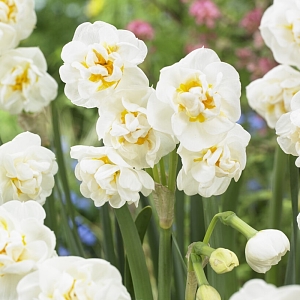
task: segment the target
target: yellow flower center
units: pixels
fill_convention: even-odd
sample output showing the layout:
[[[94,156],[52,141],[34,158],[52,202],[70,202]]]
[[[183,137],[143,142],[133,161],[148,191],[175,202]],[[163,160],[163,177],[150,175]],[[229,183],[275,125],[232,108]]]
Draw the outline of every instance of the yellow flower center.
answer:
[[[14,22],[15,24],[16,20],[16,16],[18,12],[17,6],[16,5],[14,1],[15,0],[0,0],[4,5],[4,9],[6,13],[6,18],[4,18],[0,19],[0,22],[9,23]]]
[[[211,87],[213,86],[209,83],[205,89],[204,85],[203,85],[199,78],[193,78],[184,83],[180,84],[180,85],[176,90],[177,94],[189,93],[193,93],[197,99],[196,101],[204,107],[201,109],[195,109],[193,106],[193,109],[189,108],[185,103],[179,103],[178,108],[178,112],[184,111],[189,118],[189,122],[198,122],[203,123],[206,119],[204,112],[206,110],[210,110],[216,107],[214,99],[210,94]],[[200,88],[201,92],[199,95],[195,93],[194,88]]]
[[[114,60],[111,56],[106,60],[97,50],[93,49],[92,51],[94,54],[96,59],[93,63],[93,66],[101,66],[106,69],[106,74],[104,75],[97,73],[92,73],[89,78],[90,81],[96,83],[100,83],[97,90],[99,91],[104,90],[112,86],[117,85],[120,80],[121,79],[115,80],[110,80],[110,78],[109,77],[113,75],[114,70],[115,66],[114,64]],[[118,47],[114,45],[104,45],[105,48],[107,52],[108,56],[114,52],[118,51]],[[88,64],[86,60],[80,63],[87,69],[92,66]],[[123,67],[121,67],[121,71],[123,72]]]
[[[28,70],[29,66],[26,66],[22,73],[15,78],[15,82],[11,87],[13,91],[22,91],[25,85],[29,84],[30,82],[30,78],[28,76]],[[12,73],[14,70],[13,68]]]

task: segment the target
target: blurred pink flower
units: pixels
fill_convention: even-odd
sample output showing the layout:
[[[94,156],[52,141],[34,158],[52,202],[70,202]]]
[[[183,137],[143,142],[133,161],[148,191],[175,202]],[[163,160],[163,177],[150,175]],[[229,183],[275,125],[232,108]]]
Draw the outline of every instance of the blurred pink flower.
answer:
[[[139,39],[146,40],[152,40],[154,37],[154,30],[152,26],[147,22],[142,20],[137,20],[139,19],[131,21],[127,26],[126,29],[129,30],[135,34]]]
[[[253,41],[255,48],[259,49],[263,47],[265,44],[261,34],[259,30],[258,30],[254,32],[253,37]]]
[[[279,64],[272,58],[262,57],[261,58],[254,60],[247,65],[247,70],[251,72],[251,80],[255,80],[255,79],[263,77],[265,74]]]
[[[236,65],[237,68],[244,68],[250,72],[251,74],[251,80],[254,80],[261,77],[266,74],[266,73],[277,65],[278,65],[273,58],[264,57],[260,57],[253,51],[249,48],[240,48],[235,51],[238,61]]]
[[[239,48],[237,49],[236,49],[235,53],[238,59],[237,66],[237,68],[246,68],[250,61],[251,62],[255,56],[253,52],[250,48]]]
[[[195,18],[197,24],[204,24],[209,28],[213,28],[215,25],[215,20],[219,18],[220,18],[221,14],[218,8],[215,3],[210,0],[196,0],[196,1],[192,3],[189,10],[189,14]]]
[[[263,12],[262,11],[260,8],[255,8],[247,13],[241,21],[240,24],[242,27],[246,29],[246,30],[249,34],[253,34],[258,28],[259,27]]]

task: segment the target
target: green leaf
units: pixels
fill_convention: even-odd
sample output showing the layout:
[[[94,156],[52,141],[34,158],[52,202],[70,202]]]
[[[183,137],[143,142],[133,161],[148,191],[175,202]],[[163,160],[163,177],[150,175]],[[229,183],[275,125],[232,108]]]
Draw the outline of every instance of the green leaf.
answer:
[[[141,243],[143,243],[144,238],[152,216],[152,208],[149,206],[145,206],[140,212],[137,217],[135,221],[135,223]],[[131,295],[133,298],[133,291],[134,291],[132,279],[130,271],[127,257],[126,256],[125,267],[125,279],[125,285],[128,291]]]
[[[134,290],[135,300],[153,300],[152,290],[150,282],[149,273],[146,264],[145,257],[142,246],[139,234],[136,226],[133,220],[127,205],[126,203],[125,205],[118,209],[115,209],[115,214],[120,227],[120,229],[123,239],[124,245],[128,260],[130,271],[132,278]]]

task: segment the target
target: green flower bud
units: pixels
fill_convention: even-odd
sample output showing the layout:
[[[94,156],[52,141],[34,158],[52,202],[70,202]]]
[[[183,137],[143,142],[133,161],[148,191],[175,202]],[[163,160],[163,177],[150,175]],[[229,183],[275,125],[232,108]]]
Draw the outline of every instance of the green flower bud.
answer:
[[[198,288],[196,296],[196,300],[221,300],[221,298],[217,290],[211,286],[207,284],[203,284]]]
[[[235,267],[239,265],[239,262],[237,257],[235,253],[227,249],[223,248],[218,248],[211,253],[209,260],[209,262],[212,268],[216,273],[221,274],[228,272],[229,272]]]

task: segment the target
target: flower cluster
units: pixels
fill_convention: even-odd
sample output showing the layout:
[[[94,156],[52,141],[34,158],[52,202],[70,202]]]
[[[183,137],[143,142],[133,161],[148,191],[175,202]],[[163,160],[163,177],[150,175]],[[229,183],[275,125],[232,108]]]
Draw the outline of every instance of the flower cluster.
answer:
[[[30,35],[33,30],[36,23],[36,15],[34,9],[34,0],[5,0],[0,2],[0,13],[1,17],[0,22],[0,54],[6,51],[14,48],[18,45],[20,41],[26,38]]]
[[[262,78],[256,80],[248,85],[247,90],[247,95],[250,106],[266,119],[268,126],[276,129],[277,139],[278,143],[284,152],[298,157],[295,164],[300,168],[300,148],[299,140],[300,124],[298,120],[300,111],[299,103],[300,95],[300,72],[291,66],[300,67],[300,50],[299,27],[299,20],[300,6],[298,1],[294,0],[287,1],[281,0],[274,0],[274,3],[267,9],[263,15],[260,26],[260,31],[265,43],[272,50],[275,60],[281,64],[270,71]]]
[[[57,172],[58,166],[56,162],[54,153],[50,150],[41,146],[41,140],[38,135],[28,132],[24,132],[15,137],[13,140],[0,146],[0,204],[4,203],[11,200],[19,200],[21,201],[34,200],[41,204],[45,203],[47,197],[51,194],[54,184],[54,176]]]
[[[34,0],[5,0],[0,2],[0,62],[1,66],[0,75],[0,109],[7,111],[11,114],[19,114],[23,111],[33,113],[42,111],[44,107],[48,106],[50,101],[54,100],[57,94],[57,83],[47,72],[47,65],[43,54],[38,47],[30,47],[26,48],[22,47],[16,48],[20,41],[28,37],[31,33],[36,23],[36,15],[34,9]]]
[[[55,246],[55,237],[52,231],[43,224],[46,215],[43,207],[34,201],[21,202],[16,200],[12,200],[0,206],[0,287],[0,299],[17,299],[16,294],[16,287],[20,279],[31,272],[37,269],[39,264],[48,259],[56,255],[54,250]]]
[[[153,168],[161,158],[174,150],[176,142],[180,142],[178,153],[183,159],[183,168],[179,174],[177,182],[179,189],[185,190],[189,195],[199,193],[206,197],[223,193],[227,188],[232,177],[238,181],[246,161],[245,152],[250,136],[243,128],[235,123],[240,117],[240,104],[241,86],[238,73],[232,66],[221,61],[215,52],[209,49],[196,49],[176,64],[162,69],[156,89],[149,87],[148,79],[137,65],[143,61],[147,50],[145,44],[128,31],[115,29],[112,25],[97,21],[93,24],[84,22],[76,30],[72,41],[62,48],[62,57],[64,64],[60,69],[61,78],[66,83],[65,92],[68,98],[75,104],[86,107],[98,107],[99,117],[96,127],[98,138],[103,140],[105,148],[85,147],[74,147],[71,152],[71,156],[79,160],[75,175],[82,182],[81,191],[84,196],[92,198],[98,207],[108,201],[114,207],[120,207],[126,202],[137,204],[139,190],[148,195],[153,188],[148,175],[142,175],[143,168]],[[124,182],[125,168],[128,175]],[[141,183],[133,184],[138,179]]]
[[[69,256],[67,257],[54,257],[43,262],[36,271],[29,274],[19,282],[17,289],[19,300],[44,299],[98,299],[109,300],[113,299],[120,300],[130,300],[131,298],[125,287],[122,284],[122,279],[118,270],[108,262],[102,259],[86,259],[79,257]]]
[[[127,202],[138,204],[140,191],[147,197],[154,188],[154,180],[142,169],[154,166],[161,158],[175,148],[175,142],[173,137],[152,128],[148,119],[148,101],[151,97],[155,97],[155,92],[149,85],[148,78],[138,66],[144,59],[147,53],[147,48],[144,42],[135,37],[133,33],[127,30],[119,30],[109,24],[98,21],[94,23],[82,23],[76,30],[72,41],[65,45],[62,51],[62,58],[64,62],[60,69],[60,75],[65,84],[65,94],[74,104],[88,108],[97,106],[99,114],[96,129],[99,140],[103,140],[104,146],[100,147],[74,146],[71,151],[71,157],[79,160],[75,173],[76,177],[82,181],[81,191],[84,196],[93,199],[97,207],[109,202],[114,208],[119,208]]]
[[[183,166],[178,175],[177,182],[178,188],[189,195],[199,194],[206,197],[222,194],[227,188],[232,178],[238,180],[246,162],[245,148],[250,140],[250,135],[240,126],[235,123],[240,118],[240,103],[241,87],[238,73],[232,66],[221,61],[213,50],[203,48],[194,50],[179,62],[171,66],[162,69],[157,87],[157,97],[150,98],[149,104],[150,112],[149,119],[153,128],[175,136],[180,143],[178,150]]]
[[[130,296],[126,289],[123,285],[121,276],[118,270],[107,262],[101,259],[86,259],[79,257],[72,256],[66,257],[58,257],[54,250],[56,242],[55,234],[47,227],[43,223],[46,215],[44,210],[41,205],[34,201],[21,202],[16,200],[12,200],[0,206],[0,298],[9,300],[20,299],[24,300],[53,298],[54,299],[102,299],[131,300]]]
[[[194,17],[197,24],[201,25],[202,24],[206,25],[209,28],[213,28],[215,25],[215,21],[220,18],[221,14],[218,7],[216,5],[213,1],[209,0],[195,0],[191,5],[189,9],[189,11],[190,15]]]

